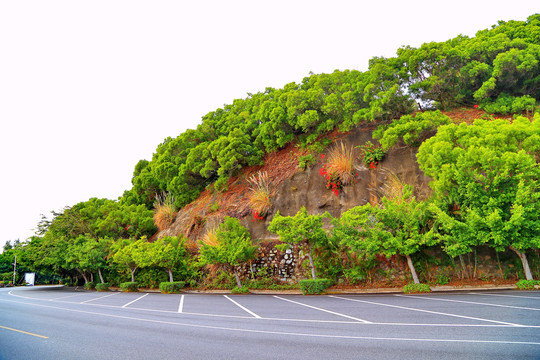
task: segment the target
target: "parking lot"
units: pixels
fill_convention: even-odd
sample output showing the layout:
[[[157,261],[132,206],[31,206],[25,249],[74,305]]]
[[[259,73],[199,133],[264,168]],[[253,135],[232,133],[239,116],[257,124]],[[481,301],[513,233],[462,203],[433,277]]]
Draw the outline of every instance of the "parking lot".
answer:
[[[275,294],[270,295],[184,294],[134,293],[82,291],[58,288],[36,288],[13,289],[8,292],[2,291],[0,300],[34,307],[36,311],[59,310],[81,320],[83,316],[113,320],[127,321],[131,323],[170,327],[180,332],[220,333],[227,339],[233,332],[238,336],[251,336],[323,339],[332,343],[345,341],[356,346],[366,343],[389,350],[393,348],[412,351],[418,347],[443,348],[450,356],[455,351],[467,349],[466,354],[481,354],[488,358],[501,358],[518,354],[523,357],[537,358],[540,353],[540,291],[496,291],[441,293],[414,295],[395,294],[375,295],[333,295],[311,296]]]

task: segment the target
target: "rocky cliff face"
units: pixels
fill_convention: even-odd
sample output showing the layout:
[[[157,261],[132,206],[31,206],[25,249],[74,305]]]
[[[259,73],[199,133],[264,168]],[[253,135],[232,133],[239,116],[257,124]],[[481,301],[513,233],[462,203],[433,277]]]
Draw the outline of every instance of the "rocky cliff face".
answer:
[[[390,177],[397,178],[406,183],[414,185],[417,197],[424,198],[429,192],[428,180],[418,168],[415,157],[417,148],[403,147],[390,150],[375,170],[362,167],[358,149],[354,152],[356,159],[355,181],[350,185],[344,186],[337,196],[326,188],[326,179],[318,174],[324,159],[304,170],[298,169],[298,157],[308,153],[292,145],[269,157],[263,166],[244,169],[239,176],[229,182],[229,190],[223,193],[217,193],[207,190],[195,201],[179,211],[175,223],[168,229],[162,232],[159,236],[170,236],[183,235],[195,242],[209,227],[216,226],[225,215],[240,218],[255,240],[277,240],[277,235],[267,232],[267,227],[277,210],[284,216],[296,214],[303,206],[312,214],[321,214],[328,211],[335,218],[354,206],[363,205],[369,202],[376,203],[381,196],[383,187],[388,183]],[[249,191],[247,181],[250,175],[258,171],[266,171],[276,184],[271,212],[262,220],[254,219],[248,200]],[[373,140],[372,135],[375,125],[359,127],[348,133],[334,136],[334,142],[323,154],[327,153],[329,148],[341,142],[349,146],[355,147]]]

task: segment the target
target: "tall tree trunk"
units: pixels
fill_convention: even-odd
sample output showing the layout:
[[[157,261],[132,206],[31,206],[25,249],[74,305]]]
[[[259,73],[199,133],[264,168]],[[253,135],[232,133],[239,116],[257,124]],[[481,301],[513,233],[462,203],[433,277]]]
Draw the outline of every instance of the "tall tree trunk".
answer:
[[[78,268],[75,269],[82,275],[83,279],[84,277],[85,284],[88,283],[88,278],[87,278],[85,273]]]
[[[101,268],[98,268],[98,272],[101,283],[104,283],[104,279],[101,271]]]
[[[468,275],[468,271],[466,270],[466,266],[462,255],[459,255],[459,257],[462,269],[462,279],[469,278]]]
[[[419,280],[416,272],[411,258],[409,255],[405,255],[407,260],[408,265],[412,275],[414,283],[417,284],[419,283]]]
[[[139,268],[137,267],[135,267],[129,270],[131,270],[131,282],[135,282],[134,275],[135,271]]]
[[[315,269],[314,265],[312,253],[312,248],[310,243],[308,241],[307,246],[308,244],[308,258],[310,262],[310,264],[312,277],[315,281],[316,277]]]
[[[533,278],[528,262],[527,258],[525,253],[518,250],[511,246],[509,248],[516,253],[519,257],[522,263],[526,279],[527,280],[533,280]]]
[[[170,282],[174,282],[173,278],[173,274],[171,269],[168,269],[169,279]]]
[[[241,284],[239,275],[236,266],[234,269],[234,273],[238,288],[242,288],[242,284]]]

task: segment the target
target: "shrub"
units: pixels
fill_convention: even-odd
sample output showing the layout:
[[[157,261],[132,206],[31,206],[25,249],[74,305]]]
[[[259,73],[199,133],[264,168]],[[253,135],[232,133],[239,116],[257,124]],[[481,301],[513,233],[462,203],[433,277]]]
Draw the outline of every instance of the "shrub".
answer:
[[[331,286],[332,282],[328,279],[306,279],[299,282],[301,290],[303,295],[307,295],[320,294],[326,289]]]
[[[247,286],[244,286],[240,287],[235,287],[231,290],[231,294],[249,294],[250,292],[248,287]]]
[[[360,149],[362,160],[365,166],[371,169],[374,169],[378,163],[380,161],[384,158],[385,154],[384,150],[379,147],[377,147],[369,141],[368,141],[363,145],[357,147]]]
[[[95,288],[95,283],[93,282],[87,282],[84,284],[84,288],[87,290],[91,290]]]
[[[379,140],[383,150],[387,151],[398,143],[401,138],[406,145],[415,146],[419,146],[424,140],[432,135],[439,126],[450,123],[450,118],[439,111],[426,111],[428,112],[419,113],[415,116],[411,115],[407,115],[403,116],[398,120],[393,121],[389,126],[379,126],[377,130],[373,133],[373,137]]]
[[[301,156],[298,158],[299,164],[299,168],[304,170],[315,163],[316,161],[315,157],[311,154],[307,154],[309,155]]]
[[[481,105],[481,108],[485,111],[489,113],[507,114],[512,113],[519,113],[525,111],[532,111],[534,108],[536,100],[532,97],[527,95],[520,97],[516,97],[509,95],[505,93],[501,93],[497,99],[493,102],[488,102]]]
[[[178,281],[174,282],[161,282],[159,286],[159,289],[161,293],[168,293],[166,294],[175,293],[180,293],[185,284],[185,282],[181,281]]]
[[[120,286],[121,291],[126,292],[137,292],[138,290],[138,283],[136,282],[123,282],[125,283],[121,283]]]
[[[516,283],[516,287],[521,290],[534,290],[536,285],[537,286],[540,285],[540,281],[536,280],[521,280]]]
[[[97,285],[96,283],[95,289],[98,291],[108,291],[110,286],[110,284],[108,283],[98,283]]]
[[[403,292],[406,293],[427,293],[431,292],[431,287],[430,289],[429,285],[420,283],[416,284],[417,283],[410,283],[412,284],[408,284],[403,287]]]

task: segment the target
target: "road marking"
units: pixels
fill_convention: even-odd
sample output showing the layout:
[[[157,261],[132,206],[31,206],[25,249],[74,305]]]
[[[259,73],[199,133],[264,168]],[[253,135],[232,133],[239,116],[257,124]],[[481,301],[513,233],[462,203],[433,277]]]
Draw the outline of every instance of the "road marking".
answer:
[[[445,299],[438,298],[434,297],[425,297],[405,295],[396,295],[394,296],[413,298],[426,300],[441,301],[461,303],[486,306],[500,307],[518,309],[536,311],[540,311],[540,308],[532,308],[516,306],[487,303],[476,302],[459,300]]]
[[[224,295],[225,299],[226,298],[242,309],[250,314],[256,318],[258,318],[260,319],[261,317],[245,307],[240,304],[227,296],[228,295]]]
[[[261,317],[261,320],[273,321],[294,322],[323,323],[330,323],[354,325],[381,326],[427,327],[453,327],[457,328],[464,327],[493,328],[517,328],[513,325],[495,324],[455,324],[433,323],[387,323],[373,322],[364,324],[357,321],[323,320],[302,319],[288,318],[269,318]],[[181,314],[209,317],[217,317],[252,320],[256,318],[250,316],[226,315],[184,312]],[[0,301],[49,308],[64,310],[86,312],[82,310],[78,310],[29,302],[25,302],[13,300],[0,299]],[[154,312],[167,313],[172,315],[177,314],[177,311],[130,307],[129,310],[135,310],[145,312]],[[97,304],[83,304],[90,306],[114,309],[119,309],[120,306]],[[540,325],[520,325],[519,328],[536,328],[540,329]],[[67,304],[78,304],[71,302],[64,302]],[[107,314],[98,313],[106,316]]]
[[[484,293],[480,294],[472,293],[468,293],[472,295],[485,296],[492,296],[509,297],[520,298],[533,299],[540,300],[540,297],[530,296],[511,295],[503,294],[496,294]]]
[[[475,320],[490,322],[501,324],[514,326],[519,327],[524,325],[521,325],[505,322],[486,319],[479,318],[447,313],[433,311],[421,309],[407,307],[374,302],[363,300],[353,299],[342,297],[330,295],[330,297],[345,300],[370,304],[382,306],[397,308],[407,310],[422,312],[453,317],[464,318],[464,319]]]
[[[288,299],[283,298],[278,296],[274,296],[274,298],[276,298],[303,306],[317,310],[325,312],[339,316],[347,318],[358,321],[364,323],[369,324],[372,322],[361,319],[347,315],[339,313],[324,309],[309,305],[298,302]]]
[[[0,328],[12,331],[17,332],[24,334],[33,336],[46,339],[49,337],[41,335],[40,335],[24,331],[11,328],[3,326],[0,325]]]
[[[180,301],[177,313],[182,313],[183,311],[184,299],[184,295],[181,295]]]
[[[62,299],[64,299],[73,297],[82,296],[86,294],[75,294],[73,295],[65,296],[56,298],[48,299],[46,300],[50,301],[54,301]]]
[[[128,303],[120,307],[123,308],[124,308],[130,305],[131,304],[132,304],[150,294],[148,293],[145,294]]]
[[[484,340],[462,339],[449,339],[445,338],[441,339],[419,338],[403,338],[377,337],[346,335],[316,334],[273,331],[235,328],[196,324],[184,323],[169,321],[131,317],[113,314],[107,314],[82,310],[78,310],[58,307],[40,304],[29,304],[31,305],[57,309],[67,311],[82,313],[126,320],[163,324],[165,325],[180,326],[196,328],[219,330],[261,334],[271,335],[322,338],[377,341],[391,341],[414,342],[431,342],[454,343],[494,344],[505,345],[531,345],[540,346],[540,342],[511,341],[497,340]]]
[[[93,301],[101,299],[112,296],[120,294],[118,293],[114,293],[112,294],[107,295],[92,299],[81,302],[78,304],[83,304]]]

